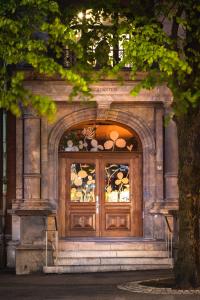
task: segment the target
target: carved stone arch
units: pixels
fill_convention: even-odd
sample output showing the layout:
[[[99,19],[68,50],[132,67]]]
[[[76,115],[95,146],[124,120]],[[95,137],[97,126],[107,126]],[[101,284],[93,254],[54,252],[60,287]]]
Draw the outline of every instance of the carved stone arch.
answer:
[[[141,118],[130,113],[116,110],[110,109],[106,115],[106,117],[104,120],[114,121],[123,124],[121,125],[126,125],[132,129],[137,133],[141,140],[143,149],[147,148],[151,153],[155,153],[155,143],[154,139],[153,134],[148,126],[145,121]],[[50,133],[49,138],[49,153],[51,153],[58,150],[59,143],[62,136],[65,131],[71,127],[77,124],[85,121],[98,120],[96,116],[96,109],[82,109],[71,114],[67,115],[58,121]]]
[[[137,133],[142,143],[143,155],[143,192],[144,226],[144,236],[151,237],[153,230],[153,224],[152,217],[148,212],[155,200],[155,155],[155,143],[153,134],[151,130],[143,119],[128,112],[111,109],[109,109],[106,114],[104,120],[116,122],[129,127]],[[49,193],[49,199],[53,207],[56,209],[58,205],[58,149],[60,140],[65,131],[70,128],[79,123],[98,120],[97,112],[97,108],[89,108],[85,109],[82,109],[65,116],[57,122],[49,134],[48,147],[48,153],[49,175],[48,181]],[[148,226],[144,225],[148,223]]]
[[[83,109],[67,115],[58,121],[51,131],[49,137],[49,153],[53,153],[58,151],[58,148],[60,140],[64,132],[71,127],[79,123],[86,121],[95,120],[96,118],[96,109],[91,108],[93,109]]]

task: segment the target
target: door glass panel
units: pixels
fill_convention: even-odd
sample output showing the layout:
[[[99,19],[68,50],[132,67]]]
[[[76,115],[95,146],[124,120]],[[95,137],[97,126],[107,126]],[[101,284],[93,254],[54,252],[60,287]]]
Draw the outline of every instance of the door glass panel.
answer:
[[[129,202],[130,200],[130,196],[129,198],[130,193],[129,178],[129,165],[127,164],[106,164],[105,169],[105,201],[108,202]]]
[[[96,183],[95,176],[95,164],[76,163],[72,163],[74,164],[71,164],[71,182],[70,187],[71,201],[74,202],[95,202],[95,187]]]

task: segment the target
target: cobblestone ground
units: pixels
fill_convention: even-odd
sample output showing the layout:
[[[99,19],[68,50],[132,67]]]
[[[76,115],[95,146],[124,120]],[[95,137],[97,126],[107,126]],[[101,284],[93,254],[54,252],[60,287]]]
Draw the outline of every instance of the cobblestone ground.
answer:
[[[130,282],[158,278],[167,277],[171,275],[171,272],[166,270],[146,271],[117,272],[101,273],[79,274],[48,275],[39,274],[16,276],[12,271],[0,271],[0,300],[9,300],[13,299],[22,300],[26,299],[29,300],[36,300],[50,299],[67,300],[72,299],[76,300],[80,299],[89,300],[87,299],[102,300],[160,300],[200,300],[200,295],[152,295],[150,294],[129,292],[125,290],[119,290],[116,286]]]

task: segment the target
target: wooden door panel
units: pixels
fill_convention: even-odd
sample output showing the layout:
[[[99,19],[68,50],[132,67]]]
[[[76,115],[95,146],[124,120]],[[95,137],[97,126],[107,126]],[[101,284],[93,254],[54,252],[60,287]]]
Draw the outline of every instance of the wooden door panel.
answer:
[[[67,190],[66,197],[66,222],[68,225],[66,229],[66,236],[73,237],[85,237],[98,236],[98,219],[96,215],[96,193],[97,189],[96,182],[97,165],[95,159],[89,159],[85,160],[81,158],[76,157],[75,159],[67,159],[67,166],[68,171],[66,175],[67,180],[66,181]]]
[[[74,212],[76,213],[71,212],[70,217],[71,230],[77,230],[77,229],[93,231],[96,229],[95,220],[95,213],[88,213]]]
[[[132,236],[132,226],[131,221],[132,203],[131,198],[132,190],[132,184],[128,181],[131,177],[130,170],[130,159],[124,159],[121,157],[115,157],[117,158],[104,159],[102,166],[102,174],[104,174],[103,186],[101,198],[102,198],[102,209],[101,214],[102,226],[102,236],[117,237],[125,237]],[[122,181],[125,177],[126,179],[125,183],[127,184],[128,188],[126,192],[128,197],[123,198],[123,187],[125,187]]]
[[[105,218],[106,218],[106,222],[105,224],[106,230],[113,230],[111,231],[120,230],[129,230],[129,232],[131,227],[130,220],[130,214],[129,212],[125,213],[119,213],[111,212],[107,212]]]
[[[139,190],[141,189],[141,177],[140,170],[138,170],[139,164],[137,159],[130,158],[116,157],[117,158],[104,159],[102,166],[102,173],[110,166],[112,167],[110,173],[113,178],[107,179],[104,180],[103,185],[101,199],[102,199],[101,214],[101,228],[102,236],[124,237],[135,236],[140,236],[140,232],[138,227],[141,226],[141,221],[138,220],[141,219],[141,200],[139,199],[141,195]],[[108,180],[110,184],[109,190],[114,194],[109,196],[107,190]],[[107,175],[110,172],[106,171]],[[123,184],[125,188],[123,191]],[[124,193],[127,196],[123,196]]]
[[[90,212],[71,212],[70,217],[70,236],[86,236],[84,237],[91,236],[96,236],[96,218],[95,213]]]
[[[70,237],[89,237],[96,236],[97,225],[95,224],[97,223],[96,216],[96,208],[94,203],[68,203],[67,209],[66,212],[66,218],[68,221],[68,228],[66,228],[66,235]]]
[[[106,206],[104,209],[102,217],[102,236],[107,236],[120,237],[131,236],[133,235],[132,224],[131,206],[126,207],[125,205],[124,209],[122,206],[118,207],[110,207]]]

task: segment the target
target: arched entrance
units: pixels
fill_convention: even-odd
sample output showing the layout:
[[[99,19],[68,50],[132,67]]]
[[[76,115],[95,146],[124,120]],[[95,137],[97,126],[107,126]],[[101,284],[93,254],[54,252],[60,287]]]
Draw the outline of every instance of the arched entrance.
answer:
[[[113,122],[89,122],[73,126],[64,133],[60,141],[59,148],[59,205],[60,237],[129,237],[142,235],[142,146],[138,135],[132,130]]]

